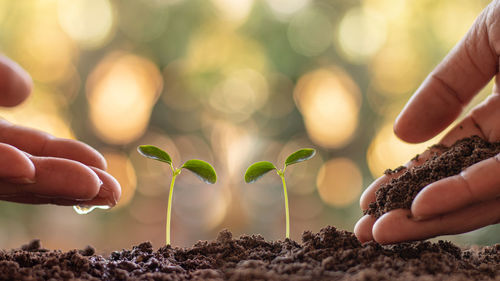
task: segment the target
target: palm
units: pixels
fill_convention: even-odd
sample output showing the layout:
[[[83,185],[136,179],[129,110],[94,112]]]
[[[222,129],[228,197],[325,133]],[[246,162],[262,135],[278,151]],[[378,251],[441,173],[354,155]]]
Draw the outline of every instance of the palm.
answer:
[[[496,84],[493,94],[475,108],[439,142],[445,145],[452,145],[456,140],[473,135],[477,135],[491,142],[500,141],[500,101],[498,69],[500,49],[500,24],[495,21],[500,12],[499,1],[495,1],[483,11],[467,35],[429,76],[408,103],[395,123],[395,133],[402,139],[409,142],[421,142],[433,137],[452,123],[458,116],[466,104],[495,76]],[[459,175],[443,179],[426,187],[417,195],[410,210],[395,210],[386,214],[376,221],[371,216],[364,216],[358,222],[355,228],[356,235],[362,241],[376,240],[381,243],[389,243],[410,240],[424,239],[440,235],[462,233],[487,225],[498,223],[500,219],[500,179],[496,176],[500,171],[500,157],[496,156],[471,166]],[[375,198],[375,192],[379,186],[399,174],[383,176],[372,183],[365,191],[360,200],[361,209],[366,209]],[[431,154],[427,150],[417,162],[410,162],[406,166],[420,165]],[[454,196],[446,196],[447,200],[442,200],[447,193]]]

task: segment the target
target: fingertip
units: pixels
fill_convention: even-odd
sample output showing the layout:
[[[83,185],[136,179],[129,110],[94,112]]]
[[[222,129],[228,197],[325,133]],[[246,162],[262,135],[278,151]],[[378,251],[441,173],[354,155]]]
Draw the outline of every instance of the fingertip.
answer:
[[[413,117],[407,117],[406,113],[404,108],[403,110],[398,116],[395,121],[393,125],[393,131],[396,136],[400,139],[405,142],[414,144],[423,142],[431,138],[433,136],[427,136],[425,132],[417,133],[415,130],[416,127],[409,120],[416,119]]]
[[[372,229],[373,226],[376,220],[375,218],[369,215],[366,215],[359,219],[354,228],[354,233],[359,241],[362,243],[368,242],[373,240]]]
[[[380,186],[388,180],[388,179],[385,175],[383,176],[378,178],[373,181],[364,191],[360,197],[360,206],[362,210],[365,210],[369,208],[370,203],[375,201],[376,200],[376,196],[375,192],[379,189]]]
[[[0,55],[0,106],[13,106],[17,105],[23,101],[28,97],[31,92],[33,85],[32,79],[28,73],[20,66],[15,62],[5,56]]]
[[[0,177],[5,179],[10,182],[15,183],[30,183],[34,181],[35,177],[35,167],[34,165],[25,153],[10,145],[6,144],[0,143],[0,154],[1,158],[0,165]]]
[[[113,176],[106,172],[96,168],[90,168],[96,173],[102,182],[98,193],[95,198],[94,198],[87,204],[94,205],[106,205],[112,207],[116,205],[121,197],[121,187],[119,183]]]
[[[404,209],[397,209],[386,213],[383,215],[374,223],[372,233],[375,241],[381,244],[389,244],[411,240],[411,234],[407,233],[407,229],[405,227],[405,222],[407,222],[411,216],[410,210]]]
[[[367,210],[371,202],[375,201],[375,195],[374,191],[371,190],[374,188],[370,188],[371,184],[369,187],[367,187],[360,197],[360,199],[359,201],[361,210]]]
[[[411,205],[411,212],[413,216],[417,219],[428,217],[432,214],[432,210],[433,203],[428,201],[429,196],[427,191],[424,187],[417,195],[413,201]]]

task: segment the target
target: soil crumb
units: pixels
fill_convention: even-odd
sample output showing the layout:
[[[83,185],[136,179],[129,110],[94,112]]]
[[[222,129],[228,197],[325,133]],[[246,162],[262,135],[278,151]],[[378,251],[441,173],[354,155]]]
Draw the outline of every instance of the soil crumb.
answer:
[[[210,242],[200,241],[190,248],[174,248],[166,246],[154,251],[151,243],[147,242],[135,246],[130,250],[114,251],[107,257],[96,255],[92,247],[64,252],[43,249],[39,241],[32,242],[20,249],[0,251],[0,280],[253,280],[496,280],[500,280],[500,256],[500,244],[488,247],[463,250],[449,242],[441,241],[434,243],[423,241],[384,246],[373,242],[361,244],[351,232],[343,231],[329,226],[324,228],[318,233],[304,232],[301,243],[290,240],[268,242],[260,235],[242,236],[236,240],[228,230],[221,232],[216,240]]]
[[[412,203],[418,192],[431,183],[450,176],[457,175],[466,168],[476,163],[496,155],[500,152],[500,142],[494,143],[490,143],[477,136],[461,139],[451,146],[436,145],[430,148],[437,152],[419,166],[415,166],[409,169],[402,167],[392,170],[385,171],[389,175],[405,170],[400,176],[392,179],[389,183],[382,185],[376,193],[376,201],[371,203],[368,209],[363,212],[377,218],[381,216],[385,213],[395,209],[410,209]],[[416,156],[413,161],[419,160]]]

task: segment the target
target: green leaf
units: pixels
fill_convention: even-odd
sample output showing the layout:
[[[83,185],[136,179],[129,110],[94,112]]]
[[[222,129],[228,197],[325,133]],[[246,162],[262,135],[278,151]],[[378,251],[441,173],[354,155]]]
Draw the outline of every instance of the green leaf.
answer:
[[[210,184],[214,184],[216,182],[217,178],[216,173],[213,167],[208,163],[204,161],[195,159],[194,159],[186,161],[181,168],[184,168],[189,170],[194,173],[203,181]]]
[[[273,164],[267,161],[260,161],[262,162],[257,162],[251,165],[246,171],[244,176],[246,184],[247,183],[252,183],[259,179],[261,177],[268,172],[276,168]]]
[[[294,164],[311,159],[315,154],[316,153],[315,149],[307,148],[303,149],[301,149],[295,152],[288,156],[285,162],[285,166],[288,166]]]
[[[172,160],[168,153],[157,147],[152,145],[140,145],[137,149],[140,154],[148,158],[160,161],[167,163],[171,165],[172,164]]]

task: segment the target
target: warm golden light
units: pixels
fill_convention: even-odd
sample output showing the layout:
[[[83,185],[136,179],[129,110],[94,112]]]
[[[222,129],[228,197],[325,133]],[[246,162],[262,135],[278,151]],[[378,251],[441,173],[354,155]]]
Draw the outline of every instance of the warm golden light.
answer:
[[[326,162],[321,168],[317,176],[316,182],[319,194],[322,200],[328,204],[337,207],[345,207],[357,201],[362,188],[362,176],[360,171],[356,164],[351,160],[347,158],[335,158]]]
[[[263,73],[267,68],[267,59],[264,54],[264,51],[258,42],[235,32],[225,25],[219,24],[212,24],[207,26],[197,35],[190,42],[186,57],[186,67],[185,71],[192,74],[201,73],[209,74],[218,72],[223,73],[229,72],[235,69],[253,69],[258,72]],[[192,82],[192,87],[197,85]]]
[[[321,69],[304,75],[299,81],[294,92],[294,97],[303,116],[307,131],[312,141],[321,146],[328,148],[338,148],[344,146],[351,140],[358,125],[358,115],[361,99],[360,93],[358,87],[346,73],[338,68],[332,69]]]
[[[477,16],[484,7],[485,4],[478,1],[465,1],[447,0],[445,1],[439,1],[434,4],[436,5],[430,14],[430,23],[432,27],[432,30],[443,44],[444,50],[447,50],[451,48],[464,36],[471,26]]]
[[[279,15],[290,15],[302,9],[307,5],[309,4],[310,0],[268,0],[266,1],[273,11]]]
[[[25,102],[15,108],[0,108],[0,116],[5,119],[15,124],[40,130],[61,138],[67,138],[74,139],[75,137],[67,121],[67,117],[62,110],[63,105],[61,103],[58,97],[59,93],[53,93],[39,89],[35,89],[31,97]]]
[[[388,97],[392,97],[411,93],[418,87],[418,84],[425,74],[421,60],[409,41],[402,38],[398,38],[390,45],[382,50],[375,56],[371,65],[372,71],[372,86],[381,94]]]
[[[76,47],[72,41],[60,28],[55,20],[51,16],[53,12],[50,6],[35,10],[38,12],[33,18],[26,21],[24,30],[15,35],[15,39],[18,43],[15,49],[16,56],[15,58],[30,74],[34,80],[47,83],[53,82],[57,82],[65,78],[67,73],[73,65],[73,61],[77,54]]]
[[[378,51],[385,42],[387,34],[386,20],[379,13],[367,8],[360,8],[356,7],[347,12],[340,23],[338,31],[338,38],[337,38],[340,49],[347,59],[355,63],[359,63],[370,57]]]
[[[212,93],[210,99],[210,105],[215,109],[230,116],[232,121],[242,121],[248,119],[255,110],[259,109],[266,103],[268,96],[268,86],[264,77],[259,73],[251,69],[244,69],[242,70],[237,70],[228,74],[227,78],[218,85],[216,87]]]
[[[240,176],[241,172],[246,164],[246,160],[251,156],[251,149],[256,146],[256,141],[246,128],[242,127],[236,126],[228,122],[221,121],[217,121],[213,125],[210,137],[212,149],[218,157],[223,165],[228,177]]]
[[[156,66],[149,60],[135,55],[123,53],[113,53],[101,61],[91,74],[87,83],[87,95],[90,107],[90,118],[97,133],[105,142],[116,144],[124,144],[135,140],[143,134],[148,124],[152,108],[158,97],[162,87],[162,81],[160,73]]]
[[[391,0],[363,0],[363,6],[380,14],[382,14],[386,17],[391,20],[397,21],[399,24],[411,15],[408,14],[408,7],[409,5],[406,0],[397,1]]]
[[[310,8],[300,12],[292,18],[288,30],[288,38],[293,49],[299,53],[308,56],[315,56],[320,54],[328,48],[331,44],[331,37],[333,33],[333,27],[328,16],[324,14],[324,12],[319,9]]]
[[[393,169],[405,164],[416,155],[425,151],[430,146],[436,143],[441,135],[438,136],[426,142],[418,144],[409,144],[404,142],[397,138],[393,132],[392,126],[392,122],[386,124],[380,129],[368,148],[367,155],[367,160],[370,171],[375,178],[381,176],[385,170],[389,168]]]
[[[113,30],[114,20],[113,10],[109,0],[72,0],[72,1],[58,0],[58,14],[59,22],[64,31],[83,48],[90,49],[101,47],[110,39]]]
[[[130,202],[133,197],[135,193],[137,182],[136,174],[134,169],[129,159],[125,154],[118,152],[113,152],[109,151],[103,153],[108,165],[107,172],[113,176],[120,184],[122,189],[121,197],[118,203],[115,207],[109,210],[115,210],[122,207],[126,206]]]
[[[219,10],[224,17],[229,20],[235,22],[243,22],[247,17],[253,5],[254,0],[211,0],[214,4]]]

